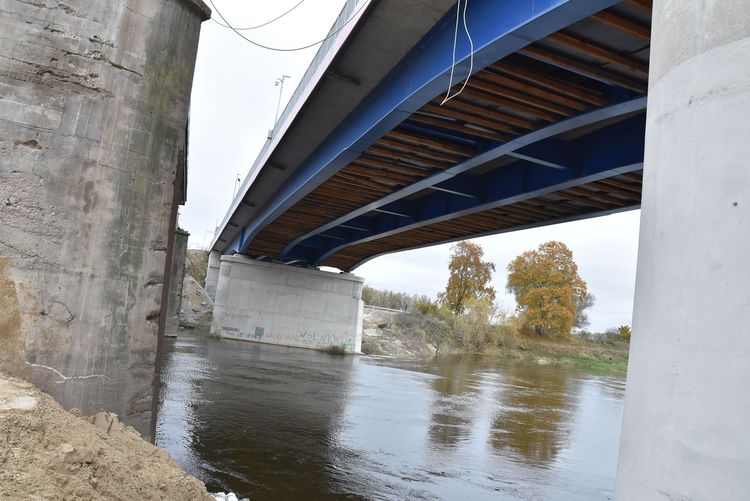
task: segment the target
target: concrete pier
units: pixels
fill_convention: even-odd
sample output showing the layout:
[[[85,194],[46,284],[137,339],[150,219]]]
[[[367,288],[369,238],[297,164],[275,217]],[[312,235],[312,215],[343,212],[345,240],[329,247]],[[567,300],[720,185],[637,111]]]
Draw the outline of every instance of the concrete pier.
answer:
[[[177,228],[174,233],[174,243],[171,261],[170,283],[168,292],[167,315],[165,335],[174,336],[179,328],[179,319],[181,304],[183,281],[185,273],[185,262],[189,237],[189,233],[181,228]]]
[[[204,288],[211,299],[215,301],[217,288],[219,277],[219,273],[221,262],[221,252],[214,250],[209,252],[206,276],[204,286]]]
[[[346,352],[355,353],[361,352],[362,325],[364,304],[361,300],[363,279],[347,273],[334,273],[279,264],[262,262],[236,255],[222,257],[211,330],[213,334],[224,337],[272,344],[317,349],[340,347]]]
[[[167,272],[169,232],[174,220],[176,173],[184,160],[188,106],[201,22],[210,14],[200,0],[35,2],[0,0],[0,257],[0,365],[4,371],[30,379],[68,408],[78,407],[88,414],[102,408],[117,413],[123,421],[147,435],[152,407],[152,384],[160,318],[163,312],[162,290]]]
[[[750,487],[750,435],[747,431],[750,412],[750,329],[748,325],[750,270],[750,126],[750,2],[739,0],[688,2],[681,0],[655,0],[654,5],[641,229],[631,350],[616,491],[617,500],[726,500],[747,498]]]

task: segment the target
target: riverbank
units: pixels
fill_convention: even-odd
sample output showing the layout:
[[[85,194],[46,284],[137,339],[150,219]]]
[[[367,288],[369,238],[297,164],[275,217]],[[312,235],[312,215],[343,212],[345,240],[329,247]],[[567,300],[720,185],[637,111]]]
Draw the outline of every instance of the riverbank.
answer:
[[[628,344],[623,341],[613,341],[609,340],[593,341],[582,339],[574,336],[567,340],[557,340],[516,334],[504,336],[502,344],[481,352],[482,355],[500,357],[524,363],[540,365],[552,365],[569,368],[595,371],[622,376],[626,375],[628,356]],[[366,354],[390,356],[398,358],[428,358],[436,355],[436,347],[426,341],[425,322],[420,321],[419,314],[401,312],[369,307],[365,307],[362,350]],[[472,351],[445,346],[437,350],[441,355],[472,352]]]
[[[0,499],[49,499],[84,500],[97,499],[120,500],[196,500],[213,501],[203,482],[185,473],[167,452],[143,440],[135,430],[120,423],[114,414],[102,412],[88,418],[75,411],[67,412],[51,397],[25,381],[0,375]]]

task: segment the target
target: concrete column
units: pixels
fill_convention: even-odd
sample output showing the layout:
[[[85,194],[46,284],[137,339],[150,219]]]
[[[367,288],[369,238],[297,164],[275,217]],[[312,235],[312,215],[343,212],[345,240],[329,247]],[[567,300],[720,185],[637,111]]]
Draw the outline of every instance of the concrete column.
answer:
[[[747,498],[750,487],[750,390],[750,288],[750,46],[750,2],[743,0],[656,0],[654,4],[643,198],[633,331],[616,491],[618,500],[723,500]]]
[[[361,299],[363,279],[347,273],[334,273],[258,261],[237,255],[222,257],[211,330],[212,334],[223,337],[281,345],[317,349],[339,347],[348,353],[360,352],[361,348],[363,303]]]
[[[181,304],[182,292],[189,233],[183,229],[177,228],[175,234],[170,275],[169,292],[167,306],[167,318],[165,334],[170,337],[174,337],[179,327],[179,319]]]
[[[88,413],[104,408],[117,413],[125,422],[147,434],[151,415],[152,383],[176,170],[186,146],[185,132],[194,65],[201,23],[209,12],[199,0],[37,2],[0,0],[0,281],[0,367],[9,373],[31,379],[66,407],[77,407]]]
[[[219,273],[221,262],[221,252],[212,249],[209,254],[204,289],[211,299],[215,301],[217,286],[219,278]]]

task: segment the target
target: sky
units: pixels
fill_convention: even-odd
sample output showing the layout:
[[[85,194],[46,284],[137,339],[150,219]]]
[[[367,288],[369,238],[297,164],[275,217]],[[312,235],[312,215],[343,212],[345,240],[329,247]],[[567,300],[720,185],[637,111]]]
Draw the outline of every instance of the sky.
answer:
[[[221,222],[232,200],[238,174],[243,179],[266,140],[268,130],[273,127],[280,89],[274,82],[283,75],[287,75],[281,96],[282,111],[319,46],[296,52],[279,52],[258,48],[213,21],[205,21],[202,27],[191,100],[187,202],[180,212],[180,225],[190,231],[190,248],[208,248],[217,224]],[[515,308],[513,297],[505,292],[506,266],[514,257],[549,240],[560,240],[571,248],[581,276],[598,300],[589,311],[590,330],[599,331],[631,322],[640,211],[626,213],[475,239],[484,249],[486,259],[497,264],[492,282],[497,292],[497,302],[509,311]],[[436,297],[447,281],[450,244],[382,256],[366,263],[354,271],[373,287]],[[242,32],[248,39],[273,47],[288,48],[304,46],[324,38],[343,5],[345,0],[305,0],[288,15],[262,28]],[[226,20],[236,27],[257,26],[294,7],[300,0],[255,1],[211,0]],[[214,18],[221,20],[214,9]]]

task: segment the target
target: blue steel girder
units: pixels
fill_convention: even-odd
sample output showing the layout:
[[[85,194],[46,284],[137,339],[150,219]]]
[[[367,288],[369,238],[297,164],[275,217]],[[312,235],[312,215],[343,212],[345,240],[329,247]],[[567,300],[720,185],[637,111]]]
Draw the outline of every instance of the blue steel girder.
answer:
[[[318,228],[290,242],[281,254],[282,258],[291,255],[296,246],[322,232],[329,232],[344,225],[351,226],[361,216],[379,208],[387,206],[425,189],[434,186],[467,193],[463,187],[450,188],[446,183],[453,182],[459,183],[462,181],[452,181],[456,176],[506,155],[517,155],[524,160],[550,168],[564,170],[573,163],[575,156],[572,146],[554,137],[596,123],[645,110],[647,100],[644,96],[612,105],[596,109],[550,125],[494,147],[476,156],[447,169],[409,185],[374,202],[363,206]],[[370,227],[361,230],[372,231]]]
[[[368,147],[448,87],[454,41],[455,9],[451,9],[436,26],[397,66],[372,93],[301,166],[296,175],[280,188],[259,214],[244,227],[244,237],[235,239],[223,252],[235,250],[243,253],[260,231],[300,200],[357,157]],[[474,48],[473,71],[477,72],[500,59],[548,35],[615,4],[620,0],[476,0],[468,3],[466,17],[470,25]],[[459,36],[456,47],[456,76],[463,77],[468,72],[470,49],[468,40]],[[616,88],[612,88],[615,94],[627,96]]]
[[[643,159],[645,113],[634,116],[569,142],[564,142],[553,138],[534,144],[548,154],[556,147],[565,158],[566,169],[553,168],[534,162],[521,160],[480,175],[460,174],[440,184],[450,191],[432,192],[416,201],[400,200],[384,207],[387,211],[373,217],[361,215],[348,223],[363,230],[336,228],[326,231],[328,242],[317,242],[326,246],[310,264],[318,266],[328,257],[349,246],[382,238],[398,233],[467,215],[488,210],[616,175],[642,169]],[[455,196],[451,191],[471,193],[473,197]],[[288,257],[299,257],[295,250]],[[301,243],[318,239],[314,236]]]
[[[370,255],[360,261],[345,269],[346,272],[352,272],[366,263],[378,257],[396,252],[419,249],[462,240],[469,238],[473,239],[486,236],[518,231],[545,226],[581,220],[593,217],[597,217],[609,215],[640,208],[640,203],[608,209],[600,209],[591,212],[579,213],[547,220],[541,220],[501,230],[496,230],[484,231],[466,236],[444,238],[440,240],[427,242],[423,244],[405,247],[394,250],[388,250]]]

